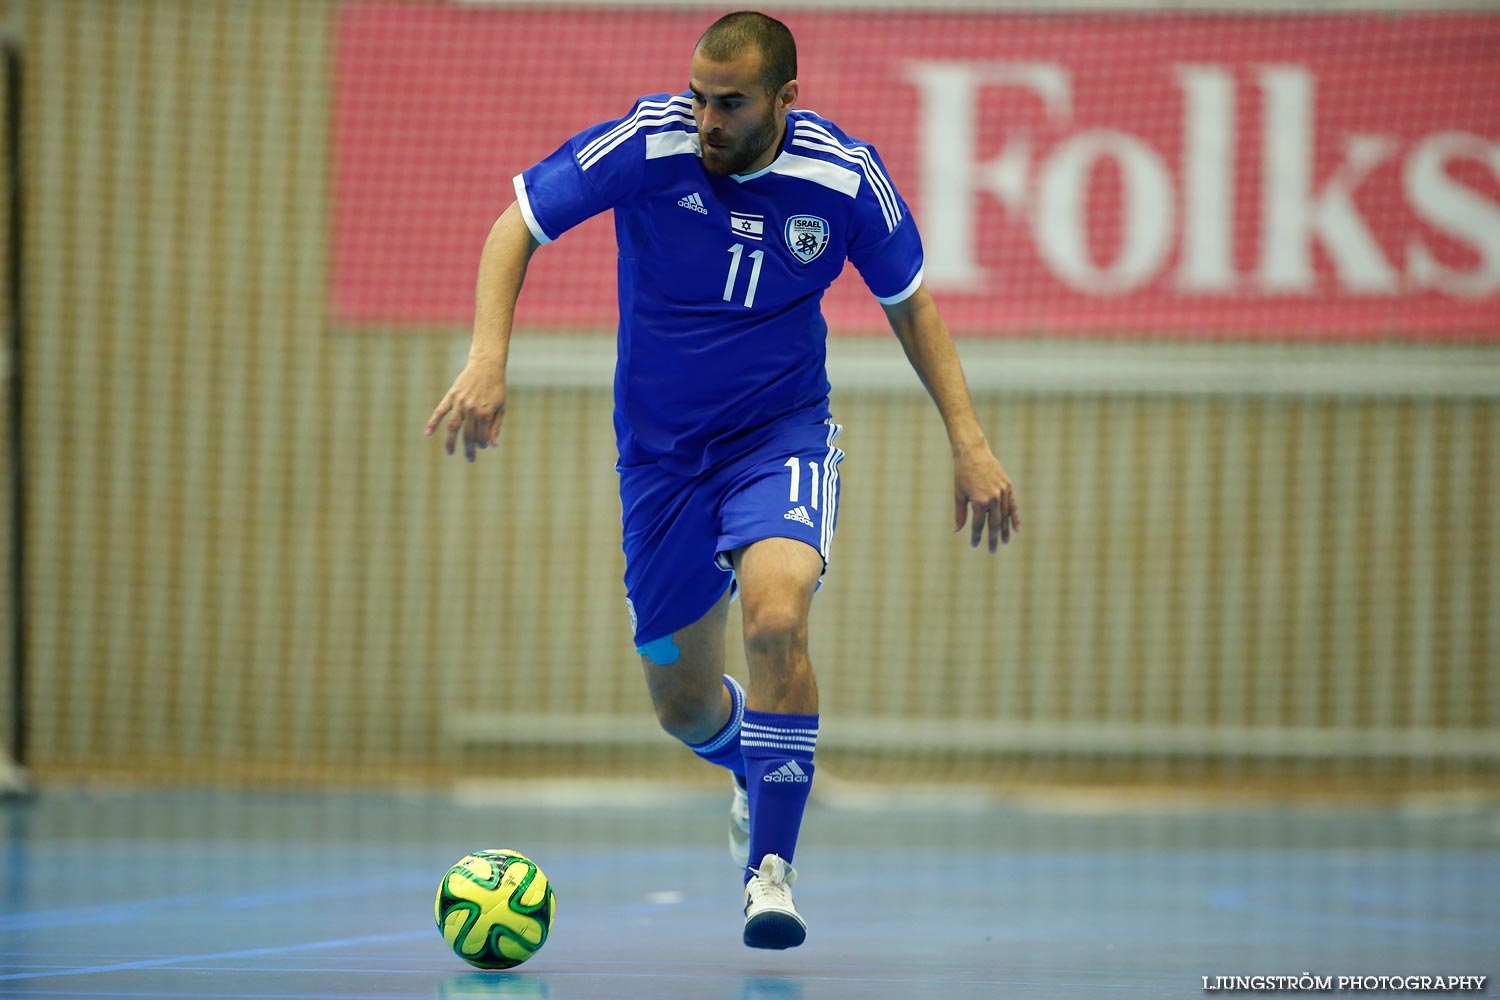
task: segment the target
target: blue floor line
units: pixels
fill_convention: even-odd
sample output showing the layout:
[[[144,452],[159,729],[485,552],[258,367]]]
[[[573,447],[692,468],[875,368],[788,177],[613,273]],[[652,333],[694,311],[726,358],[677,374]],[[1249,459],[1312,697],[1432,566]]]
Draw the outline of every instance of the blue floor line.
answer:
[[[268,947],[195,955],[182,955],[163,958],[35,973],[0,974],[0,981],[47,978],[56,976],[85,975],[127,970],[179,965],[253,956],[290,953],[383,943],[398,940],[409,940],[421,936],[427,936],[432,932],[424,931],[356,937],[275,947]]]

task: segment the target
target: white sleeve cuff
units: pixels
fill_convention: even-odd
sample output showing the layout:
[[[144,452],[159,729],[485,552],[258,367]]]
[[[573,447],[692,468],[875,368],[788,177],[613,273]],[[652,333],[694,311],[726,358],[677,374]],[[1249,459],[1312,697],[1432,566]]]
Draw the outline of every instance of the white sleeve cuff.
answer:
[[[545,233],[535,216],[531,207],[522,174],[517,174],[513,179],[513,184],[516,194],[517,202],[521,209],[525,221],[532,235],[541,246],[553,242],[551,238]]]
[[[876,296],[876,300],[883,306],[887,306],[897,304],[912,296],[922,283],[923,279],[923,272],[921,268],[908,286],[901,291],[893,295],[884,297]]]

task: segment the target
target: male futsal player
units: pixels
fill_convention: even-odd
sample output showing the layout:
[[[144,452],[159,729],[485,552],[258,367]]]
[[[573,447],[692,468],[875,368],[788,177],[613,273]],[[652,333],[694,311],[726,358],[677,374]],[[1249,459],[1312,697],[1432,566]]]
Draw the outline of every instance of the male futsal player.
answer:
[[[873,149],[811,112],[794,109],[798,93],[795,43],[786,26],[760,13],[738,11],[711,24],[692,52],[689,93],[642,97],[625,117],[586,129],[514,179],[516,200],[494,224],[480,258],[473,343],[467,363],[426,424],[430,436],[447,415],[446,452],[462,433],[466,458],[499,441],[513,311],[531,253],[588,218],[613,208],[618,250],[619,331],[614,392],[628,603],[651,697],[663,729],[736,777],[730,848],[745,871],[745,945],[780,949],[802,944],[807,928],[792,902],[794,848],[813,775],[819,700],[807,642],[810,601],[826,566],[839,498],[840,427],[830,420],[821,296],[849,259],[872,291],[945,422],[954,460],[955,532],[972,516],[971,543],[978,547],[987,526],[990,552],[1020,527],[1015,492],[979,426],[954,346],[922,279],[922,249],[916,225]],[[723,672],[728,602],[737,586],[742,606],[749,693]]]

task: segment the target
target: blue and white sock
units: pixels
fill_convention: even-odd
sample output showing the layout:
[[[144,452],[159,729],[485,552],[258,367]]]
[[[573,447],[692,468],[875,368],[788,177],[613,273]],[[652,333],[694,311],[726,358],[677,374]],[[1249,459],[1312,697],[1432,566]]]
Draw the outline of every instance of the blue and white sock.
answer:
[[[747,882],[766,854],[777,854],[789,863],[793,858],[801,822],[814,774],[813,759],[818,730],[818,715],[767,713],[745,710],[741,738],[751,817],[750,860],[745,876]]]
[[[732,704],[730,718],[719,732],[709,740],[697,745],[688,744],[689,748],[701,758],[730,770],[739,778],[743,778],[745,765],[741,745],[741,727],[745,712],[745,692],[739,683],[732,677],[726,674],[723,679],[731,697]]]

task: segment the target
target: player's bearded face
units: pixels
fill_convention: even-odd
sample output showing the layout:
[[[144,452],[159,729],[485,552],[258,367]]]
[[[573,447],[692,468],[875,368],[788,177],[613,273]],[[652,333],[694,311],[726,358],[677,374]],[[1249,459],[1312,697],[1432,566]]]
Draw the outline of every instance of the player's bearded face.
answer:
[[[700,136],[704,167],[712,173],[720,175],[745,173],[765,155],[780,137],[780,125],[775,114],[773,103],[768,99],[765,103],[764,114],[757,120],[742,122],[732,134],[721,124],[711,131],[705,131],[700,123]]]
[[[691,86],[694,96],[693,104],[704,169],[716,175],[740,174],[761,169],[774,159],[789,102],[784,105],[778,93],[768,90],[762,79],[759,53],[752,51],[727,62],[708,61],[696,52],[693,59]],[[794,100],[795,82],[789,92]]]

